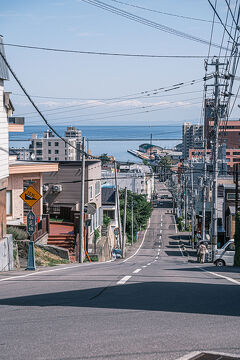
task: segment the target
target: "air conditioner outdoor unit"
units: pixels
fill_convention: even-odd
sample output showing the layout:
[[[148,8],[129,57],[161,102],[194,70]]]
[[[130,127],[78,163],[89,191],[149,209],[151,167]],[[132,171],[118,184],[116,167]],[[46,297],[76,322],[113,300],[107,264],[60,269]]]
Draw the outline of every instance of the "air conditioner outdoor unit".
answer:
[[[43,192],[47,192],[49,190],[49,186],[44,184],[43,187]]]
[[[58,193],[62,191],[62,185],[53,185],[52,189],[54,193]]]

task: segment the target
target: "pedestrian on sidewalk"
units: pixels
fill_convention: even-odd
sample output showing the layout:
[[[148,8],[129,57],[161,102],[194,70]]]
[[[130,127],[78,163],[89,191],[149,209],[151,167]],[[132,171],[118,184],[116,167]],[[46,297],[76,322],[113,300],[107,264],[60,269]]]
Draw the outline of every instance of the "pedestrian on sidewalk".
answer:
[[[205,261],[205,257],[208,251],[206,245],[203,243],[202,242],[199,246],[197,254],[199,259],[200,264],[201,263],[204,263]]]

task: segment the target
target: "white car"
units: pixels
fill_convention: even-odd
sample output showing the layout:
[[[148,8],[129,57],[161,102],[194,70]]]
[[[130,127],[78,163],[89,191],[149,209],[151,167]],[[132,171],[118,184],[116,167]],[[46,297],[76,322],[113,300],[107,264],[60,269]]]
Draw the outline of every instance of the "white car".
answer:
[[[235,249],[234,239],[230,239],[222,248],[216,250],[214,261],[214,264],[217,266],[232,266],[234,265],[234,261]]]

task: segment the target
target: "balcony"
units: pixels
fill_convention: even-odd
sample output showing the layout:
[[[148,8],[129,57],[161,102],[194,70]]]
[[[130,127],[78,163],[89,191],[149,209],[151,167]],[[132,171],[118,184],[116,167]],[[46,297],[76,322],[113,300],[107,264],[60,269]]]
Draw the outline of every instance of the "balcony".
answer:
[[[24,132],[24,117],[9,117],[8,120],[8,131],[11,132]]]

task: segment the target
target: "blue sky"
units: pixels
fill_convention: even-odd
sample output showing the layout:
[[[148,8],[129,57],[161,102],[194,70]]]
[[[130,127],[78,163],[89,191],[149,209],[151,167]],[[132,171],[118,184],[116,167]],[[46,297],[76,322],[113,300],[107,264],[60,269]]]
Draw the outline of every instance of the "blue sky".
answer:
[[[143,125],[180,124],[184,121],[198,122],[200,118],[203,82],[167,93],[160,93],[148,98],[132,98],[125,101],[106,101],[101,99],[116,97],[171,85],[178,83],[202,78],[205,74],[203,59],[156,59],[111,57],[48,52],[16,48],[7,46],[5,48],[9,62],[29,93],[33,95],[72,98],[77,99],[52,99],[34,98],[41,110],[49,110],[45,114],[51,124],[56,125],[123,125]],[[178,55],[207,55],[208,46],[163,32],[157,30],[104,11],[78,0],[44,0],[40,1],[26,0],[1,0],[0,31],[6,43],[23,44],[57,48],[115,52]],[[211,20],[213,13],[207,0],[126,0],[129,4],[138,5],[165,12]],[[212,23],[184,19],[145,11],[114,3],[110,0],[106,0],[107,3],[186,33],[209,40]],[[43,123],[36,115],[24,96],[19,96],[21,91],[12,79],[6,85],[6,89],[13,92],[12,98],[16,109],[15,115],[25,114],[27,124],[35,125]],[[220,43],[223,30],[221,24],[215,24],[213,41]],[[225,20],[226,8],[224,0],[218,0],[218,12]],[[211,55],[218,55],[218,49],[211,48]],[[239,116],[237,108],[232,115]],[[146,109],[158,111],[145,113]],[[54,108],[69,107],[54,111]]]

